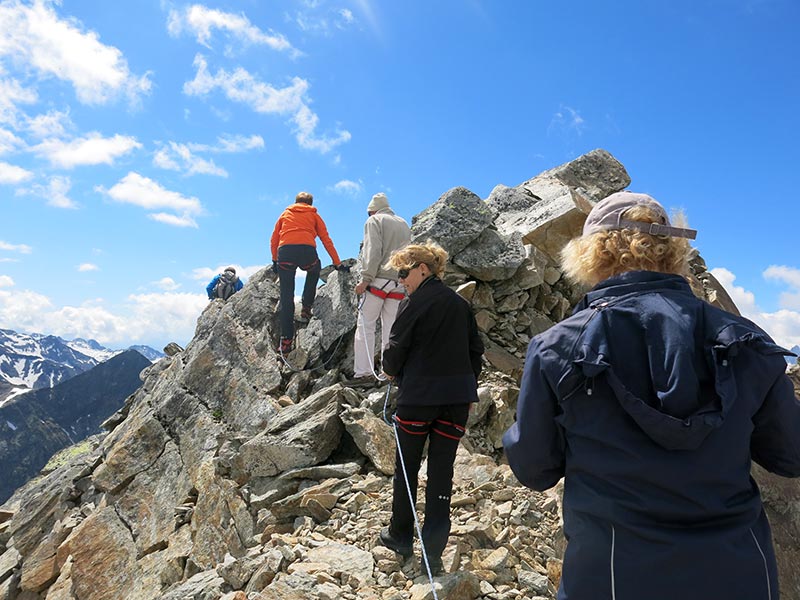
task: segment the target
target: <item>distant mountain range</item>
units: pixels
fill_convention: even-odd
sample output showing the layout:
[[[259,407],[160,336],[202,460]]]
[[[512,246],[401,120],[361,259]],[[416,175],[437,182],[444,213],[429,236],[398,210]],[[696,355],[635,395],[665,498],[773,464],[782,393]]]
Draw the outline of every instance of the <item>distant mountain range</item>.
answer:
[[[800,356],[800,345],[796,345],[790,349],[792,352],[799,356]],[[788,362],[794,365],[797,361],[797,357],[793,357],[789,356],[791,357],[786,357]]]
[[[40,334],[25,334],[0,328],[0,407],[12,397],[30,390],[53,387],[125,351],[105,348],[94,340],[77,339],[73,340],[65,340],[57,336]],[[130,347],[152,362],[165,355],[147,346]]]
[[[125,401],[142,384],[138,374],[153,363],[137,351],[128,350],[119,353],[89,369],[52,387],[35,389],[8,399],[0,408],[0,505],[4,502],[16,489],[38,473],[54,453],[100,431],[100,424],[122,407]]]

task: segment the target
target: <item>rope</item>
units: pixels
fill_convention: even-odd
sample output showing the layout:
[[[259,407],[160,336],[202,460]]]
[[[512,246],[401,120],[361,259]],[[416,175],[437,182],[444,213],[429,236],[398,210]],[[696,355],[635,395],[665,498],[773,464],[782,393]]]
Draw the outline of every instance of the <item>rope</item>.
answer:
[[[391,387],[391,383],[387,388],[387,390],[384,401],[383,418],[386,423],[392,427],[395,437],[396,444],[408,496],[414,518],[415,528],[420,541],[423,559],[429,579],[434,600],[439,600],[436,591],[433,577],[425,545],[422,536],[422,532],[415,506],[415,499],[412,494],[402,451],[396,423],[393,418],[391,424],[387,418],[386,413]]]
[[[346,333],[339,336],[336,344],[327,361],[323,360],[322,364],[318,366],[303,369],[299,369],[290,364],[283,353],[282,345],[279,342],[278,355],[285,365],[287,367],[293,372],[299,372],[323,370],[328,370],[330,367],[330,362],[336,354],[341,343],[346,334]]]

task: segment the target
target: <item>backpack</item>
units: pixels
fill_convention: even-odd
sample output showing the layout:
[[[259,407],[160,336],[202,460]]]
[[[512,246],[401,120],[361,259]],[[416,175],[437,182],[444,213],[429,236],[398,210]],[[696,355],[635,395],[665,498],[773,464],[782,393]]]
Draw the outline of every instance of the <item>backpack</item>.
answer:
[[[226,271],[221,274],[217,283],[214,289],[214,294],[216,298],[221,298],[225,301],[236,292],[236,284],[238,280],[237,276],[229,271]]]

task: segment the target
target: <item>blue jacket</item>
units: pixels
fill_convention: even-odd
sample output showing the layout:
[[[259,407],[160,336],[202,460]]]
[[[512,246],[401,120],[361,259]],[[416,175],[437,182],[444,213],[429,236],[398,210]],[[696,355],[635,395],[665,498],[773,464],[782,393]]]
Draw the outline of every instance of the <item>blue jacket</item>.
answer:
[[[694,600],[776,600],[778,596],[776,567],[770,531],[757,486],[750,476],[751,459],[774,473],[789,477],[800,476],[800,406],[786,373],[785,352],[752,322],[718,309],[696,298],[683,277],[639,271],[612,277],[590,291],[571,316],[533,339],[529,346],[517,410],[517,421],[502,438],[511,468],[522,483],[537,490],[548,489],[565,476],[563,512],[567,544],[559,600]]]
[[[214,293],[214,289],[222,274],[217,274],[206,287],[207,294],[209,299],[213,299],[215,297]],[[240,291],[243,287],[243,283],[240,278],[237,277],[234,286],[236,292]]]

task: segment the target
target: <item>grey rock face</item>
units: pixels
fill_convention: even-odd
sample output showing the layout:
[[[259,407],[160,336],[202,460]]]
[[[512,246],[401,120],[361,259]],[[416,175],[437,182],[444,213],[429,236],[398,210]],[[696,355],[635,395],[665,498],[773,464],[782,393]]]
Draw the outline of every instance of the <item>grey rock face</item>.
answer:
[[[481,234],[492,222],[494,216],[491,208],[472,192],[461,186],[450,190],[441,196],[435,203],[412,219],[411,238],[412,243],[422,243],[430,239],[434,240],[452,255],[459,253]]]
[[[502,235],[495,230],[487,228],[463,250],[453,257],[453,261],[469,275],[485,282],[508,279],[515,273],[526,258],[526,254],[519,234]]]

